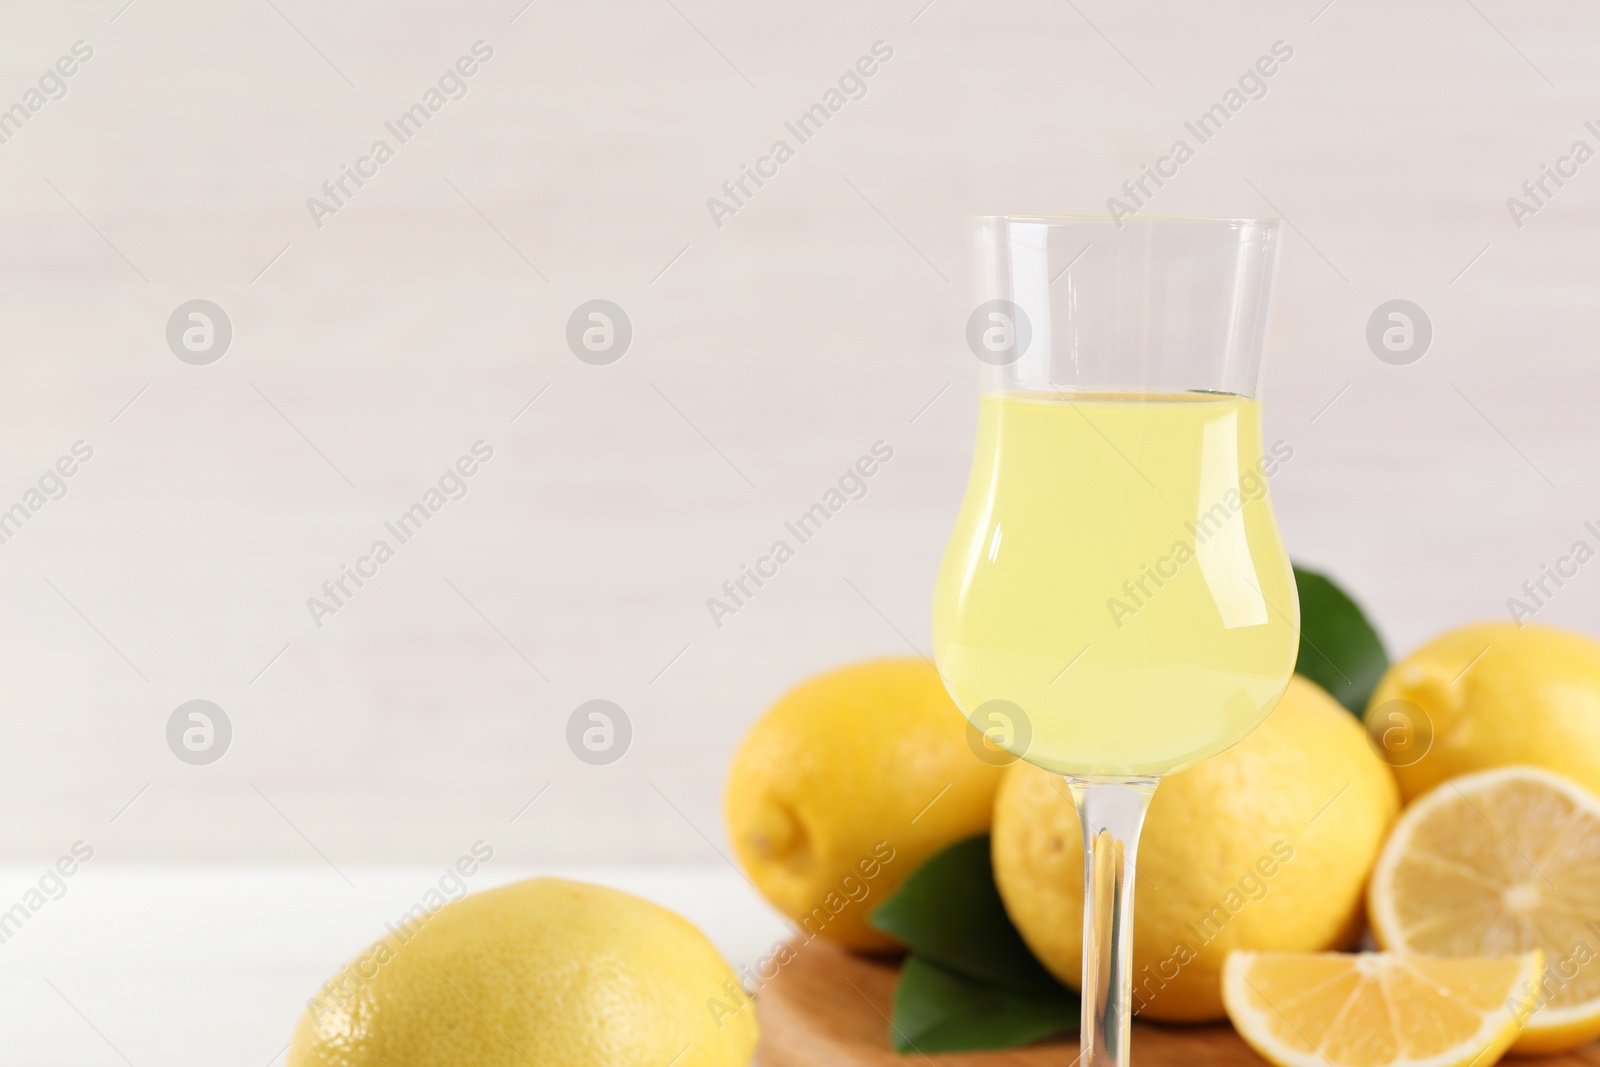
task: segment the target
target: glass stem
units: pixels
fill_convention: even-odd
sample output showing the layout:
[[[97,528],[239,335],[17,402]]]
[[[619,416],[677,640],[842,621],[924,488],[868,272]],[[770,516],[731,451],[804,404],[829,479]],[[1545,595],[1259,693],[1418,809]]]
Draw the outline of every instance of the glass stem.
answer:
[[[1157,778],[1098,778],[1066,776],[1066,780],[1080,816],[1084,848],[1083,962],[1079,1067],[1128,1067],[1132,1004],[1132,949],[1136,848],[1147,809],[1158,783]]]

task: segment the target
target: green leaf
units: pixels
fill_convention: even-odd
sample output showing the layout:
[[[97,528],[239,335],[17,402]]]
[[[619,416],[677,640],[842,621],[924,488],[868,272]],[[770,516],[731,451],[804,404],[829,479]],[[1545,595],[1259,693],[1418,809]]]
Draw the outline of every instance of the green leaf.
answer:
[[[868,917],[871,925],[892,936],[927,961],[978,982],[1024,994],[1051,996],[1064,989],[1030,952],[1005,910],[995,883],[990,856],[990,838],[986,833],[954,844],[927,860]]]
[[[1376,685],[1389,663],[1379,635],[1356,602],[1325,575],[1296,566],[1293,571],[1297,582],[1301,617],[1301,632],[1296,672],[1323,687],[1351,712],[1361,717]]]
[[[897,1053],[931,1053],[1010,1048],[1028,1044],[1064,1030],[1075,1029],[1078,1023],[1078,999],[1059,984],[1053,995],[1026,995],[976,981],[913,954],[906,959],[894,997],[893,1043]]]
[[[896,988],[891,1034],[897,1052],[944,1052],[1017,1047],[1078,1025],[1078,997],[1051,976],[1031,953],[1007,915],[994,881],[988,834],[958,842],[927,860],[870,915],[870,923],[911,948]]]

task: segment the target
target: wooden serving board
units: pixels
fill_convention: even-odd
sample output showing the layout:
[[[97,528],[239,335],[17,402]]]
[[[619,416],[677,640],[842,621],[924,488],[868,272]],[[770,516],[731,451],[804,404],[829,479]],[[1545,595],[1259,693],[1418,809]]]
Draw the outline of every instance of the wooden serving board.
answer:
[[[1069,1067],[1078,1054],[1077,1042],[1071,1038],[1008,1051],[900,1056],[893,1051],[889,1038],[892,993],[899,969],[896,964],[857,956],[821,940],[790,946],[795,955],[760,991],[757,1002],[762,1035],[757,1058],[761,1067],[929,1067]],[[1170,1026],[1134,1023],[1131,1046],[1136,1067],[1255,1067],[1266,1064],[1228,1025]],[[1600,1067],[1600,1043],[1560,1057],[1509,1061],[1527,1067]]]

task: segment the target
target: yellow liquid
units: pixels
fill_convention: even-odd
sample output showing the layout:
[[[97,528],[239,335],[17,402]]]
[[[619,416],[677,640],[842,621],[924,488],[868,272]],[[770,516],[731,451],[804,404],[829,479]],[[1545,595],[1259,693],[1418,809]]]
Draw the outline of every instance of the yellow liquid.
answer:
[[[1142,776],[1169,773],[1222,750],[1244,738],[1275,706],[1293,671],[1298,645],[1298,602],[1291,569],[1267,496],[1266,478],[1290,450],[1263,457],[1258,405],[1236,396],[1195,394],[1074,394],[1069,400],[1030,394],[982,397],[977,444],[965,499],[938,575],[933,614],[934,655],[953,699],[992,743],[1057,774]]]

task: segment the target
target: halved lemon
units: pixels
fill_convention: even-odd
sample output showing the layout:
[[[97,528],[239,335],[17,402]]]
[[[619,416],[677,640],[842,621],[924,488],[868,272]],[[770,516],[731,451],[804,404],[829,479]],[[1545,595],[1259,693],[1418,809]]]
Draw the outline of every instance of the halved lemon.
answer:
[[[1435,959],[1390,953],[1314,953],[1234,952],[1229,955],[1223,971],[1223,996],[1228,1015],[1241,1036],[1266,1059],[1281,1067],[1487,1067],[1504,1054],[1518,1035],[1518,1020],[1526,1015],[1543,968],[1539,952],[1509,958]]]
[[[1570,780],[1539,768],[1512,766],[1454,778],[1416,800],[1400,817],[1378,860],[1369,889],[1369,916],[1377,942],[1388,950],[1438,957],[1501,956],[1542,949],[1546,968],[1541,986],[1534,990],[1534,1009],[1512,1051],[1521,1054],[1551,1053],[1576,1048],[1600,1035],[1600,799]]]

